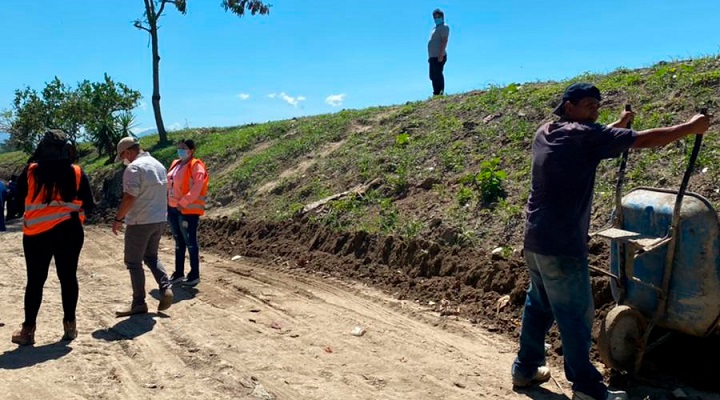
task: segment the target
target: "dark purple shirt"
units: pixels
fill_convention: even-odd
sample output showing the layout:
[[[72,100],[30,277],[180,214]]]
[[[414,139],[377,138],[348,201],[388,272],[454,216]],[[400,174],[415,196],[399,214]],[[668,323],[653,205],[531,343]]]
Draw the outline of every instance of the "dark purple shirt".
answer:
[[[532,147],[532,176],[531,191],[526,210],[526,218],[524,248],[535,253],[552,256],[563,256],[584,257],[588,255],[588,235],[596,169],[601,160],[619,156],[635,142],[636,133],[630,129],[613,128],[598,124],[559,121],[541,126],[536,133]]]

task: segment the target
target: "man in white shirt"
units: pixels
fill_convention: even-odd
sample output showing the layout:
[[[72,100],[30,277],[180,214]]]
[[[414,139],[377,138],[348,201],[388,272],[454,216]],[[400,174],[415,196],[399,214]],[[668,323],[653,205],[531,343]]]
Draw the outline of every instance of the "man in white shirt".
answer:
[[[149,312],[145,300],[145,274],[142,266],[143,262],[149,267],[159,287],[161,297],[157,311],[167,310],[172,304],[173,294],[167,273],[158,258],[159,243],[167,220],[167,173],[165,167],[148,153],[142,150],[138,142],[133,137],[127,137],[120,140],[117,146],[116,162],[122,160],[127,166],[123,174],[123,197],[112,227],[113,233],[117,235],[124,221],[126,226],[125,233],[124,261],[130,273],[133,292],[133,301],[128,309],[116,311],[116,315],[120,317]]]

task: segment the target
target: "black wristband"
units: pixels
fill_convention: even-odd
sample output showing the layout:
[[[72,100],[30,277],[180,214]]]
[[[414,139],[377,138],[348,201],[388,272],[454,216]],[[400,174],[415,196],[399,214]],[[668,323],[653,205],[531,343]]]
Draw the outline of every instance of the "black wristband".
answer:
[[[125,219],[121,219],[115,218],[115,220],[114,218],[115,222],[123,222],[124,220]]]

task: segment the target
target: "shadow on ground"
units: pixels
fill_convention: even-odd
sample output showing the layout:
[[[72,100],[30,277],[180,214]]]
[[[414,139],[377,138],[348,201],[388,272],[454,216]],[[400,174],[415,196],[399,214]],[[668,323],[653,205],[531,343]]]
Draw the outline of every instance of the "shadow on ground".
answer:
[[[541,386],[530,386],[532,387],[523,388],[513,387],[513,392],[524,395],[530,399],[535,400],[569,400],[565,395],[552,392],[545,388]],[[549,382],[548,385],[553,384],[552,382]]]
[[[196,288],[184,287],[178,285],[172,287],[173,293],[173,305],[181,301],[189,300],[194,299],[198,291]],[[160,293],[158,289],[154,289],[150,291],[150,296],[154,299],[158,301],[160,300]]]
[[[72,351],[72,347],[68,346],[69,342],[58,342],[39,346],[20,346],[13,350],[7,351],[0,356],[0,369],[18,369],[30,367],[48,361],[58,359],[68,354]]]
[[[154,317],[167,317],[163,314],[146,313],[146,314],[132,315],[126,319],[122,320],[111,327],[97,330],[92,333],[92,337],[99,340],[112,341],[131,340],[151,331],[156,323]]]

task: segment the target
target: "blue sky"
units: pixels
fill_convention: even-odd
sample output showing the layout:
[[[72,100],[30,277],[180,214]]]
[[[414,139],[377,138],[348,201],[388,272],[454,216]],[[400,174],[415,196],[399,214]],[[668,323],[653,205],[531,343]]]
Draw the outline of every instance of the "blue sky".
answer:
[[[183,127],[228,126],[333,112],[340,109],[395,104],[428,98],[432,91],[427,75],[426,45],[432,25],[431,10],[442,7],[451,30],[446,69],[446,93],[458,93],[497,84],[565,79],[583,72],[609,72],[619,67],[646,67],[658,61],[714,55],[720,51],[717,29],[720,0],[617,0],[562,2],[523,0],[484,1],[478,0],[305,0],[271,0],[271,15],[239,18],[222,10],[219,0],[188,0],[188,13],[184,17],[170,7],[161,21],[160,39],[162,108],[166,127],[175,129]],[[132,27],[132,21],[142,16],[143,0],[80,0],[52,1],[1,0],[0,7],[3,59],[0,63],[0,110],[10,108],[14,89],[29,86],[39,90],[55,76],[74,86],[80,80],[100,81],[105,73],[143,93],[143,104],[135,110],[138,129],[154,128],[151,105],[151,70],[148,34]]]

